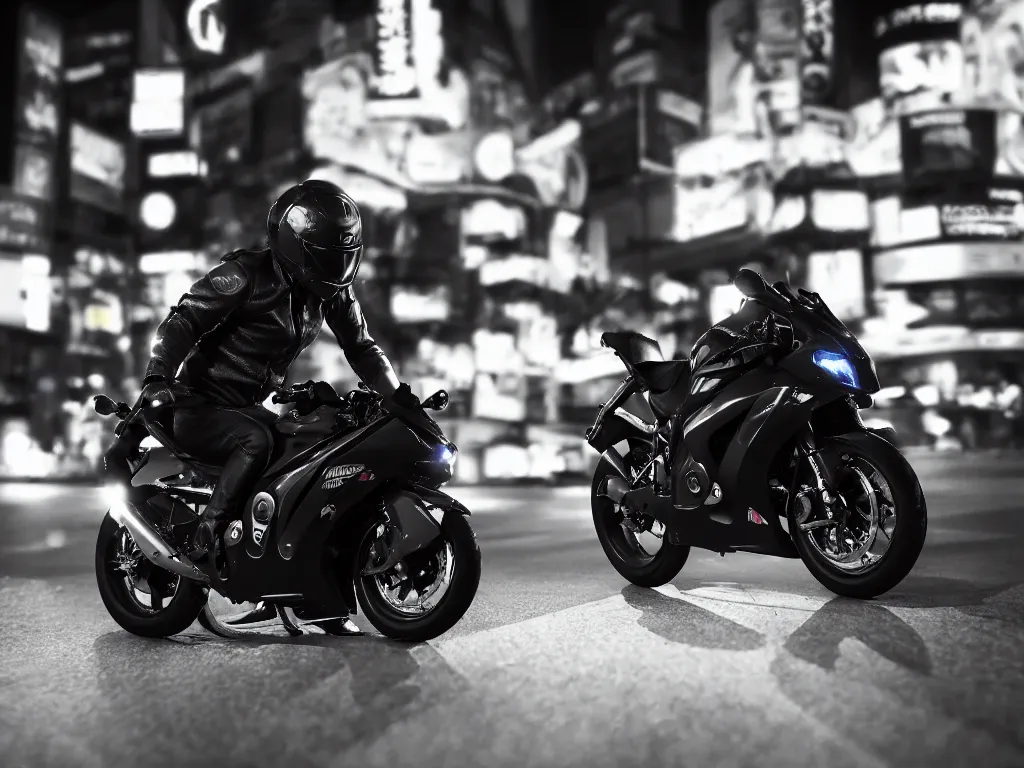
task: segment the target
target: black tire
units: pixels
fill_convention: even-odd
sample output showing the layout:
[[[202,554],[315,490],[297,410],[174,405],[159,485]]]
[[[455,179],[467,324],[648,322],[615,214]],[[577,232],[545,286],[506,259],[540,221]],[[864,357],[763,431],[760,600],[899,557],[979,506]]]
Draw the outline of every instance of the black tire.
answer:
[[[620,477],[607,459],[602,458],[594,474],[591,492],[592,513],[596,532],[601,546],[612,565],[620,575],[636,586],[652,588],[664,585],[670,582],[680,573],[690,554],[690,546],[674,545],[665,540],[657,553],[647,559],[627,541],[626,535],[620,524],[621,516],[616,513],[614,504],[610,499],[597,496],[598,486],[606,476]]]
[[[865,458],[883,475],[889,487],[895,509],[896,522],[889,548],[875,565],[868,570],[857,573],[844,573],[818,552],[798,530],[792,507],[789,512],[789,527],[799,555],[815,579],[836,595],[860,599],[873,599],[893,589],[910,573],[922,551],[927,534],[927,510],[923,492],[914,470],[898,450],[882,437],[869,433],[852,433],[819,441],[822,456],[848,454]]]
[[[363,612],[376,629],[389,638],[410,642],[425,642],[441,635],[449,630],[463,617],[475,598],[481,575],[481,552],[471,525],[463,515],[446,511],[441,523],[442,537],[451,545],[453,562],[452,576],[448,589],[434,608],[425,616],[407,617],[394,610],[381,596],[376,586],[374,577],[364,577],[359,572],[365,561],[362,545],[356,558],[354,578],[356,595]],[[360,532],[359,540],[363,541],[371,529],[379,523],[374,519]]]
[[[121,527],[108,513],[103,519],[97,540],[95,559],[95,568],[97,583],[102,602],[115,622],[125,630],[136,635],[149,638],[161,638],[176,635],[188,629],[199,615],[206,603],[207,597],[203,586],[196,582],[182,578],[175,593],[163,609],[156,613],[147,613],[136,606],[129,595],[127,586],[110,571],[109,558],[112,542]]]

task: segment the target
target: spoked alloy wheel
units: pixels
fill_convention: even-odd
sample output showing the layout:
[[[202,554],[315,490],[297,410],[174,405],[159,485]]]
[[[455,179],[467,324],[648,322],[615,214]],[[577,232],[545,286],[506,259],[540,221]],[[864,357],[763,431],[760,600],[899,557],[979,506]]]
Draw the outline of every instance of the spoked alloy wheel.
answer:
[[[820,454],[833,470],[833,489],[838,497],[830,517],[815,512],[803,520],[791,504],[789,524],[799,554],[814,577],[835,594],[857,598],[874,598],[890,590],[908,575],[923,549],[927,528],[927,509],[917,476],[900,452],[884,439],[869,433],[853,433],[819,442]]]
[[[205,604],[206,596],[202,586],[157,567],[144,557],[128,531],[107,514],[101,525],[96,547],[95,568],[100,596],[111,617],[124,629],[134,634],[147,637],[165,637],[182,632],[192,624]]]
[[[407,562],[400,562],[391,570],[373,577],[376,592],[390,607],[394,612],[403,616],[414,617],[425,615],[435,608],[450,590],[454,561],[451,544],[444,541],[438,548],[419,558],[409,557]],[[384,560],[386,550],[382,550],[370,558],[372,562],[378,563]]]
[[[397,531],[384,520],[375,520],[362,535],[355,566],[357,570],[355,582],[358,601],[370,622],[383,634],[394,639],[421,642],[434,638],[447,631],[461,619],[473,601],[479,584],[481,569],[481,556],[474,532],[465,516],[446,512],[441,523],[441,535],[425,548],[401,560],[392,568],[379,574],[362,575],[364,568],[382,565],[386,560]]]
[[[606,459],[602,459],[595,472],[591,493],[592,513],[599,541],[613,567],[626,579],[637,586],[648,587],[662,586],[675,578],[685,564],[691,549],[687,546],[676,546],[664,540],[665,530],[662,524],[648,515],[633,515],[621,501],[621,492],[629,486]],[[598,495],[598,491],[607,479],[607,495]],[[635,470],[627,462],[627,470],[635,477]]]
[[[148,614],[156,614],[162,610],[166,602],[172,599],[180,585],[181,577],[159,568],[146,559],[126,528],[121,528],[110,542],[110,546],[114,551],[110,563],[122,576],[126,594],[138,611]]]
[[[878,566],[888,551],[896,528],[896,508],[891,489],[885,477],[869,458],[843,453],[840,458],[841,463],[836,470],[833,486],[843,510],[839,524],[808,530],[805,535],[812,546],[836,568],[850,574],[862,574]]]

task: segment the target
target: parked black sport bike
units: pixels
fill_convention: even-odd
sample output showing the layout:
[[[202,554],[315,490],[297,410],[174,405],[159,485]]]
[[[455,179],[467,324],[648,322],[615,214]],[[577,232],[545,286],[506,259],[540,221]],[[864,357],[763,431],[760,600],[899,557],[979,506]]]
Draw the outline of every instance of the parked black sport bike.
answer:
[[[208,604],[211,589],[233,603],[267,602],[275,606],[285,627],[294,635],[311,623],[330,633],[339,630],[343,615],[356,612],[358,603],[374,626],[388,638],[422,642],[446,632],[459,621],[475,598],[481,572],[481,555],[464,506],[437,489],[450,479],[457,451],[424,409],[442,410],[449,400],[443,389],[425,400],[421,408],[407,409],[362,388],[340,398],[330,385],[309,383],[275,395],[274,402],[297,405],[273,425],[277,445],[268,469],[252,490],[241,519],[231,523],[208,563],[198,568],[184,556],[220,470],[184,453],[175,443],[170,408],[155,410],[139,401],[133,408],[102,395],[95,398],[96,413],[119,416],[118,436],[132,419],[140,418],[160,447],[138,450],[126,463],[122,476],[112,468],[107,479],[112,504],[100,527],[95,562],[100,597],[119,626],[139,636],[162,637],[182,632],[197,619],[213,632],[230,637],[245,633],[223,622]]]
[[[603,455],[591,486],[593,517],[600,543],[613,566],[631,583],[651,588],[672,581],[686,562],[691,546],[718,552],[746,552],[802,559],[814,577],[835,594],[866,599],[888,592],[908,575],[924,546],[927,523],[926,503],[916,474],[891,441],[892,430],[867,430],[858,411],[870,405],[879,387],[873,361],[816,293],[794,291],[783,281],[770,286],[755,271],[741,270],[734,284],[748,299],[737,314],[710,330],[694,346],[690,360],[664,360],[658,343],[632,331],[605,333],[601,341],[618,355],[629,373],[586,432],[590,445]],[[634,395],[645,396],[657,422],[652,424],[621,407]]]

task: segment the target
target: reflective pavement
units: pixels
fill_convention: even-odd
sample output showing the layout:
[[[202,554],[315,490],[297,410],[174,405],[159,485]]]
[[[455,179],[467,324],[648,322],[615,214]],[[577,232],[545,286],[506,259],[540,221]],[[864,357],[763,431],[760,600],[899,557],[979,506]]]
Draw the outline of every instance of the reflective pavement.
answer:
[[[586,489],[454,490],[472,510],[486,570],[476,604],[458,628],[428,645],[406,646],[381,639],[271,636],[234,642],[214,638],[198,628],[167,642],[136,639],[117,628],[101,606],[92,577],[93,544],[102,509],[94,489],[0,484],[0,764],[7,766],[178,766],[193,762],[239,766],[750,766],[1024,766],[1024,562],[1020,492],[1024,459],[915,458],[930,503],[929,540],[916,572],[891,594],[870,603],[835,598],[816,584],[798,562],[695,552],[675,583],[654,592],[625,585],[603,557],[590,524]]]

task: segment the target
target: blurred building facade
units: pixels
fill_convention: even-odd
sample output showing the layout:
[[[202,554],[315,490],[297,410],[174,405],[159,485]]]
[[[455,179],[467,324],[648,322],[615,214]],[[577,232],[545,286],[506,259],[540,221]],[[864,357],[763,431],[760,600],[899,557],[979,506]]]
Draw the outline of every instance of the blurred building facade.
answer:
[[[645,300],[615,304],[594,326],[629,325],[655,331],[665,347],[685,354],[696,332],[735,309],[739,298],[727,279],[745,263],[819,292],[864,339],[889,387],[878,401],[911,442],[958,434],[957,445],[977,445],[1019,419],[1022,352],[1019,309],[1022,181],[1017,159],[1021,120],[1021,79],[1013,68],[1024,46],[1015,30],[1024,16],[1024,4],[1016,0],[947,3],[730,0],[684,4],[637,0],[609,4],[592,58],[579,68],[597,74],[596,98],[578,108],[590,178],[589,227],[604,232],[611,276],[629,274],[638,280]],[[566,381],[592,378],[573,387],[578,405],[593,407],[617,384],[615,359],[596,356],[566,367]]]
[[[3,448],[2,462],[10,458],[20,467],[52,447],[52,421],[59,408],[58,380],[52,373],[62,357],[61,340],[52,322],[50,279],[58,261],[54,233],[59,193],[59,155],[66,119],[61,102],[64,43],[61,17],[48,8],[13,2],[0,11],[0,33],[3,37],[3,60],[0,71],[4,107],[0,121],[0,143],[4,147],[0,169],[0,444]],[[42,447],[33,442],[32,434],[43,437]]]
[[[1024,163],[1019,158],[1024,89],[1013,65],[1024,47],[1011,32],[1024,16],[1024,0],[952,3],[812,0],[564,0],[273,0],[111,0],[88,7],[59,0],[26,1],[5,6],[5,153],[0,189],[0,419],[44,452],[96,454],[86,403],[96,390],[133,396],[157,324],[188,286],[227,250],[261,246],[266,210],[283,188],[307,177],[334,179],[358,199],[366,218],[367,256],[359,290],[372,331],[421,395],[443,386],[453,394],[447,427],[463,449],[462,480],[497,474],[538,477],[582,467],[582,425],[621,377],[620,365],[597,344],[601,330],[632,327],[659,338],[666,354],[686,354],[694,337],[737,305],[730,274],[747,263],[821,293],[878,357],[894,420],[902,411],[923,440],[922,408],[942,434],[988,430],[988,414],[1008,407],[994,392],[1021,379],[1024,331],[1017,283],[1024,274]],[[292,372],[297,379],[324,378],[343,388],[355,383],[328,330]]]

